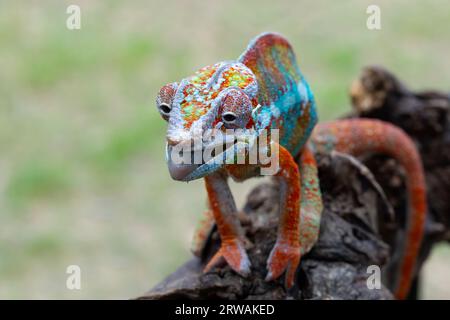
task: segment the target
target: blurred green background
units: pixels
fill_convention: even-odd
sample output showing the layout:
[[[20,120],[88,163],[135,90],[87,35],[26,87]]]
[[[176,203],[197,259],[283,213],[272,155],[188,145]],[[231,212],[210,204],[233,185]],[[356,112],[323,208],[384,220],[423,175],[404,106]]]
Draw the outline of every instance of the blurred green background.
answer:
[[[222,60],[237,58],[251,38],[264,31],[278,31],[288,37],[296,51],[301,68],[314,90],[320,111],[321,120],[333,118],[349,110],[348,86],[365,64],[382,64],[397,74],[414,89],[429,88],[448,90],[450,81],[450,5],[448,1],[332,1],[237,1],[144,0],[140,1],[46,0],[26,1],[0,0],[0,298],[129,298],[143,293],[189,257],[189,245],[196,221],[205,206],[205,196],[201,180],[187,184],[171,181],[164,162],[165,122],[160,118],[154,105],[155,96],[162,85],[189,75],[200,67]],[[425,269],[425,298],[449,298],[450,250],[444,246],[437,248]],[[370,3],[381,6],[382,31],[369,31],[366,27],[366,9]],[[66,7],[76,3],[81,7],[82,29],[73,32],[66,28]],[[66,266],[78,264],[82,271],[82,289],[71,291],[66,288]],[[239,204],[245,200],[245,192],[253,182],[233,187]]]

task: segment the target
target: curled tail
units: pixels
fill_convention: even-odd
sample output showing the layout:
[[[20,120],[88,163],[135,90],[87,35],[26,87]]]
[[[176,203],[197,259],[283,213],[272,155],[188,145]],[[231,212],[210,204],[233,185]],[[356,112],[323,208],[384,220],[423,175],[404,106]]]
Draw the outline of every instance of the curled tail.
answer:
[[[405,170],[406,174],[408,194],[408,209],[406,233],[403,255],[399,270],[400,274],[397,280],[395,295],[397,299],[405,299],[409,292],[415,266],[423,235],[425,217],[427,209],[426,204],[426,193],[424,173],[420,156],[414,144],[404,131],[397,127],[383,121],[367,119],[348,119],[319,124],[314,130],[312,138],[313,143],[320,148],[324,148],[329,151],[334,150],[358,156],[370,153],[389,155],[398,160]]]

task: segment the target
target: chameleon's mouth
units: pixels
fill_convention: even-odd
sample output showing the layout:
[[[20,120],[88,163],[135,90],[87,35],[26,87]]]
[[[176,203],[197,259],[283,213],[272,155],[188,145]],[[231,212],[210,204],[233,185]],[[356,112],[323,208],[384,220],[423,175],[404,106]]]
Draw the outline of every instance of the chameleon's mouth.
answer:
[[[211,148],[209,155],[209,159],[205,160],[204,156],[205,148],[202,148],[198,150],[183,150],[179,151],[175,150],[173,146],[166,144],[166,156],[169,172],[172,178],[172,179],[180,181],[188,181],[200,178],[216,170],[224,165],[226,161],[226,151],[234,147],[236,141],[234,140],[232,144],[228,143],[229,144],[223,143],[222,146],[221,151],[217,152],[213,145],[208,146]],[[183,156],[182,152],[186,152],[188,153]],[[183,158],[188,161],[179,161]]]
[[[167,163],[170,175],[172,179],[180,181],[184,181],[187,176],[197,169],[200,165],[201,164],[189,163],[179,163],[179,161],[174,161],[173,156],[173,147],[168,145],[166,145],[166,155]]]
[[[168,167],[170,175],[174,180],[183,181],[187,181],[186,177],[187,177],[197,169],[200,165],[196,164],[177,164],[171,161],[172,162],[168,162]]]

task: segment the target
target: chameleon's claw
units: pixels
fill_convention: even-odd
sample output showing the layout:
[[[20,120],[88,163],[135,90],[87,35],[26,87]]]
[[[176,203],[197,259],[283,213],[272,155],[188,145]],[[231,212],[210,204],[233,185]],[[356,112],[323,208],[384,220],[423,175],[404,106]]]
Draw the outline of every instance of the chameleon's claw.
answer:
[[[211,259],[204,269],[204,272],[208,272],[214,267],[218,265],[224,259],[233,270],[239,274],[245,277],[250,274],[250,261],[247,255],[243,245],[241,241],[237,240],[228,240],[230,241],[223,242],[220,249],[217,252]]]
[[[295,274],[300,261],[300,245],[294,245],[277,241],[276,244],[272,250],[267,262],[268,273],[266,277],[266,281],[270,281],[276,279],[281,276],[281,275],[286,270],[285,283],[285,288],[291,288],[294,283]]]

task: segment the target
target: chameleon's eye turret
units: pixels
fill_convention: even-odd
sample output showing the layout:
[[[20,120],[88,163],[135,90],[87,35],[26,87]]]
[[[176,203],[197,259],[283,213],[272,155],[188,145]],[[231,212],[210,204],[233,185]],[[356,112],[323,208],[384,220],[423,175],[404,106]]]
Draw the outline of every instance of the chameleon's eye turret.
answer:
[[[221,117],[225,127],[230,129],[235,128],[245,128],[251,117],[252,105],[251,101],[244,91],[238,88],[234,88],[229,90],[224,98],[223,98],[220,110]]]
[[[169,119],[172,108],[172,105],[174,97],[178,87],[178,83],[171,83],[162,87],[157,97],[156,101],[156,105],[159,112],[164,119],[167,120]]]

